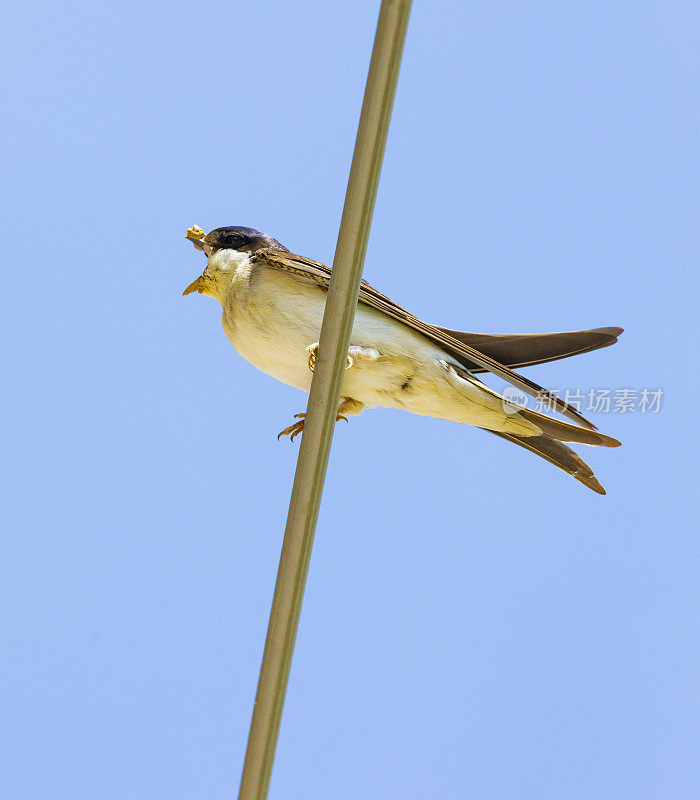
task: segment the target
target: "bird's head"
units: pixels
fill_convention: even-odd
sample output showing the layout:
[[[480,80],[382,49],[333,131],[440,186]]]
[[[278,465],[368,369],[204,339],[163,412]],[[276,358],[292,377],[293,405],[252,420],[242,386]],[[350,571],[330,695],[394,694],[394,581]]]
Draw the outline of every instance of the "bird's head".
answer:
[[[265,248],[273,248],[287,252],[287,248],[270,236],[251,228],[236,226],[218,228],[205,235],[204,231],[196,225],[187,231],[186,238],[190,239],[196,248],[204,252],[208,259],[207,266],[201,276],[194,281],[184,290],[183,296],[196,291],[221,299],[221,294],[227,287],[234,271],[256,251]]]

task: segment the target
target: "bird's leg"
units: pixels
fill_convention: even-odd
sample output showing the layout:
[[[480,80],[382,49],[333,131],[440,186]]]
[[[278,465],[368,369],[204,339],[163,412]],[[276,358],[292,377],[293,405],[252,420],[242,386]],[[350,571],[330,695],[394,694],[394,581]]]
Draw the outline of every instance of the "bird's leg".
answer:
[[[338,408],[338,415],[345,419],[344,415],[360,415],[365,407],[363,403],[351,398],[343,398]]]
[[[379,351],[374,348],[368,348],[357,346],[350,346],[346,360],[345,369],[349,369],[359,360],[376,361],[380,356]],[[338,407],[336,422],[340,420],[348,421],[346,414],[355,415],[360,414],[364,408],[364,404],[350,398],[344,398]],[[306,413],[299,413],[294,416],[298,421],[282,430],[278,435],[278,440],[284,435],[290,435],[290,441],[303,431]],[[308,353],[308,364],[310,371],[314,371],[318,353],[319,344],[317,342],[310,345],[305,349]]]
[[[345,369],[351,368],[355,362],[360,360],[375,361],[380,357],[379,351],[374,348],[368,347],[350,346],[346,358]],[[310,345],[305,349],[308,353],[308,364],[310,371],[314,372],[318,353],[319,344],[317,342]]]
[[[337,408],[336,422],[342,419],[348,423],[347,415],[359,415],[364,408],[364,404],[350,398],[344,398]],[[284,435],[289,435],[292,442],[296,435],[302,432],[304,427],[306,412],[293,415],[298,421],[284,429],[277,436],[278,440]]]

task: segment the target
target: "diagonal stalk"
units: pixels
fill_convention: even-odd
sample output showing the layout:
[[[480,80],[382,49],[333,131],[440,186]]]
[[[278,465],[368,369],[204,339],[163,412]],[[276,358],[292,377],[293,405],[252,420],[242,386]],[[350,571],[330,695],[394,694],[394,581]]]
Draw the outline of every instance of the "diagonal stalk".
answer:
[[[319,343],[318,357],[311,386],[307,412],[291,497],[287,522],[241,782],[239,800],[265,800],[268,790],[319,508],[327,466],[346,359],[358,295],[411,5],[411,0],[382,0],[349,179]]]

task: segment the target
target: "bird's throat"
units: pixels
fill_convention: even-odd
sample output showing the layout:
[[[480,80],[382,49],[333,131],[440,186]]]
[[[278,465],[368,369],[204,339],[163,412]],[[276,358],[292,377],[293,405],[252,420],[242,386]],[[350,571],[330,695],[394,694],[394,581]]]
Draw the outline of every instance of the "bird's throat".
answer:
[[[203,273],[188,289],[200,292],[216,299],[223,305],[226,294],[233,279],[240,270],[248,268],[251,254],[247,252],[240,252],[233,250],[219,250],[209,257],[207,266]]]

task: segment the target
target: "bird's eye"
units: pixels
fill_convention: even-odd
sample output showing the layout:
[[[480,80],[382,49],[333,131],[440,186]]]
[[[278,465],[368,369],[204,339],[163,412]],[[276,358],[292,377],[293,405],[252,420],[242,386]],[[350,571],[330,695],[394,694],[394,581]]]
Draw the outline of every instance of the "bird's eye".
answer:
[[[219,247],[226,249],[235,249],[240,246],[242,240],[240,236],[236,234],[227,234],[222,236],[220,240]]]
[[[215,250],[224,249],[231,249],[238,250],[245,249],[249,242],[250,238],[246,232],[234,227],[216,229],[212,231],[207,235],[206,240]]]

